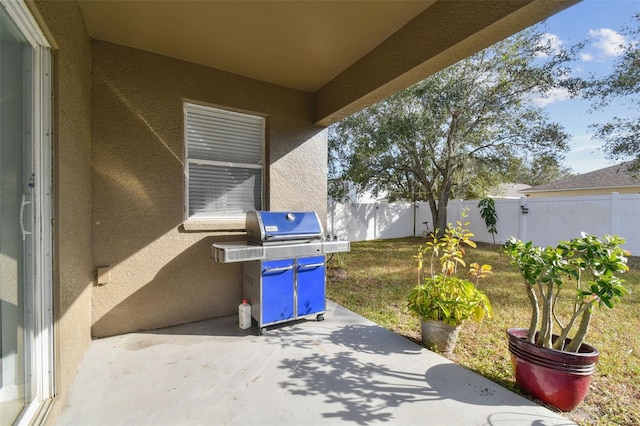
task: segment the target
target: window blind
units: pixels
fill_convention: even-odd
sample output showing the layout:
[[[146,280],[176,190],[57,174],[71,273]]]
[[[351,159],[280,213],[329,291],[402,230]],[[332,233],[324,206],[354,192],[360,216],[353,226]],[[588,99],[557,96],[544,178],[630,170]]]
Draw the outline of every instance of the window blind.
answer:
[[[210,107],[186,103],[185,108],[186,171],[187,205],[188,218],[196,219],[242,217],[248,210],[260,210],[262,205],[264,132],[265,127],[264,118]]]

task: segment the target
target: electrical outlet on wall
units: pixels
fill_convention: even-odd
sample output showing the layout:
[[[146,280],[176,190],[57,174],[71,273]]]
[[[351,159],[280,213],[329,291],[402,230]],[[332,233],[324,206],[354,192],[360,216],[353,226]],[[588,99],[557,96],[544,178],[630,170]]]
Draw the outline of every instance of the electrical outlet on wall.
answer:
[[[98,267],[96,275],[97,275],[97,285],[102,286],[108,284],[110,281],[110,269],[107,265],[102,267]]]

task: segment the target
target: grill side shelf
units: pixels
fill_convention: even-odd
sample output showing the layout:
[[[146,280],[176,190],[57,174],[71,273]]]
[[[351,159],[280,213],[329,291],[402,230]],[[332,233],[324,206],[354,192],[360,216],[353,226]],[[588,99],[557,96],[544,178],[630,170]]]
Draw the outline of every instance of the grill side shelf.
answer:
[[[222,263],[228,263],[241,262],[265,259],[265,255],[264,248],[261,246],[250,245],[245,242],[240,242],[238,243],[221,243],[213,244],[212,249],[212,258],[215,262]]]
[[[212,260],[221,263],[231,263],[258,260],[279,259],[321,255],[331,253],[346,252],[350,251],[350,245],[349,241],[316,241],[316,242],[297,244],[287,244],[268,246],[269,245],[262,246],[241,242],[219,243],[213,244]]]
[[[332,241],[322,241],[323,249],[323,253],[326,254],[330,253],[349,252],[350,250],[350,241],[334,240]]]

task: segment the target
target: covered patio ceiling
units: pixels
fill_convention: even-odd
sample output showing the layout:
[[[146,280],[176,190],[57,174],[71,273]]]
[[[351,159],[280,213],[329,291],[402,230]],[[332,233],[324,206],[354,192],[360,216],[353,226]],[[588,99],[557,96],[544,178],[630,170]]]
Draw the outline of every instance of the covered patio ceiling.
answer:
[[[315,123],[328,125],[394,93],[469,55],[568,7],[580,0],[455,0],[319,1],[308,0],[294,1],[193,1],[189,0],[160,1],[80,0],[80,6],[91,38],[140,49],[302,91],[315,94]]]

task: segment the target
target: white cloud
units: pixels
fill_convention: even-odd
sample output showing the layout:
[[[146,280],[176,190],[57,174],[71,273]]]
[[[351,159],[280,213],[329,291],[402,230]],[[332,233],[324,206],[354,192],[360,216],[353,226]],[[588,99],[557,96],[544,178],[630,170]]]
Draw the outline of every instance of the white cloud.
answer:
[[[593,46],[606,56],[617,56],[621,54],[627,42],[626,38],[621,34],[613,30],[606,28],[601,28],[596,30],[589,30],[589,36],[594,39]]]
[[[557,35],[549,33],[543,33],[539,44],[544,47],[549,46],[550,48],[550,54],[554,54],[559,53],[563,45],[562,41]],[[546,57],[550,55],[540,53],[539,56]]]
[[[595,59],[593,55],[589,53],[583,53],[580,55],[582,60],[586,62],[590,62],[594,60]]]
[[[532,102],[539,107],[543,107],[556,102],[561,102],[570,99],[570,95],[567,89],[561,88],[551,89],[545,96],[538,95],[531,98]]]

